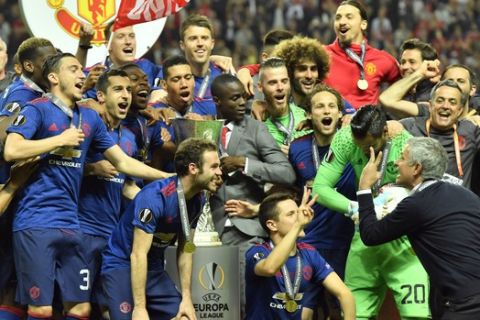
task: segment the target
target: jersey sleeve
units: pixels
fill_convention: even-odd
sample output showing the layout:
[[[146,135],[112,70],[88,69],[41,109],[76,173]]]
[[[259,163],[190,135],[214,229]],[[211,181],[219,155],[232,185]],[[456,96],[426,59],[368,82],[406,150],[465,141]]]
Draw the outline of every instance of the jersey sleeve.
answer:
[[[165,206],[164,197],[155,197],[155,202],[151,202],[152,194],[149,190],[144,192],[140,191],[137,195],[133,201],[134,211],[134,217],[132,222],[133,226],[138,228],[149,234],[154,234],[157,227],[157,224],[161,217],[163,209]]]
[[[82,112],[86,112],[90,113],[89,118],[91,117],[93,123],[92,126],[94,128],[92,146],[96,151],[103,153],[108,149],[115,145],[115,143],[109,134],[105,125],[98,114],[94,111],[89,109],[82,108]]]
[[[318,195],[318,202],[322,205],[335,211],[344,213],[348,211],[349,201],[346,197],[336,191],[335,186],[340,179],[344,170],[348,163],[355,147],[352,138],[350,127],[344,127],[336,134],[330,146],[330,149],[320,165],[315,178],[313,186],[313,193]]]
[[[312,261],[311,262],[314,267],[313,270],[313,281],[316,283],[321,283],[325,280],[327,276],[333,272],[335,271],[333,269],[326,261],[316,250],[313,250],[309,252],[309,257]]]
[[[269,253],[267,249],[262,245],[255,245],[248,249],[245,255],[246,261],[246,274],[244,275],[251,277],[255,275],[255,267],[258,262],[264,259],[268,256]]]
[[[21,135],[26,139],[32,139],[35,135],[38,129],[40,129],[42,122],[42,115],[39,109],[32,105],[26,105],[19,114],[7,130],[7,133],[17,133]]]

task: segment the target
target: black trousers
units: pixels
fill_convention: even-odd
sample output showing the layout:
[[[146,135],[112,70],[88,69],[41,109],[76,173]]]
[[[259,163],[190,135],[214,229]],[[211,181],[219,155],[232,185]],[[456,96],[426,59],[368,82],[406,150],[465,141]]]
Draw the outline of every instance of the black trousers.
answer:
[[[442,296],[439,291],[432,287],[430,288],[430,306],[433,320],[476,320],[480,319],[480,293],[467,297],[459,299],[447,299]]]

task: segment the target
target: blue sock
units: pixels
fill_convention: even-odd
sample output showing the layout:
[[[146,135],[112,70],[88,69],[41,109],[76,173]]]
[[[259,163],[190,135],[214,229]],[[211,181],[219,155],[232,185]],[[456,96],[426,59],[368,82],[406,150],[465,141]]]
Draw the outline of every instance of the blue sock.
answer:
[[[22,310],[14,308],[2,306],[0,308],[0,319],[7,320],[20,320],[22,319],[21,316],[23,312]]]

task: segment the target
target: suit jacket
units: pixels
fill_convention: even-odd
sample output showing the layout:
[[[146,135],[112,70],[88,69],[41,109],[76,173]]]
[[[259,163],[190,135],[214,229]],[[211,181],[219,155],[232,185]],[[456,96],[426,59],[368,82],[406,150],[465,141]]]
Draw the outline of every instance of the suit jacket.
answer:
[[[293,184],[295,180],[295,173],[288,160],[266,128],[265,124],[246,116],[240,124],[235,124],[231,134],[226,153],[231,156],[244,156],[248,158],[248,166],[245,173],[238,171],[227,177],[224,183],[210,199],[210,204],[216,229],[221,236],[223,232],[226,219],[224,205],[227,200],[234,199],[244,200],[256,204],[262,201],[264,197],[264,183],[283,184]],[[249,219],[232,216],[231,220],[234,226],[242,232],[251,236],[266,236],[257,218]]]

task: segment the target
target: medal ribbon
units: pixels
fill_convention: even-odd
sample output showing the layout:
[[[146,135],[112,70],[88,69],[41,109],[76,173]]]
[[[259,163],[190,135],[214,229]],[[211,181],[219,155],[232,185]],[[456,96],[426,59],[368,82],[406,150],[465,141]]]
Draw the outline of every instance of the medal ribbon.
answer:
[[[391,148],[391,144],[392,144],[391,140],[387,140],[387,141],[383,149],[383,153],[382,160],[380,166],[380,177],[377,181],[373,187],[373,193],[376,194],[380,188],[384,177],[388,160],[388,158]]]
[[[34,82],[33,81],[22,74],[20,77],[20,80],[26,85],[35,91],[41,93],[43,96],[45,93],[43,89],[42,89]]]
[[[296,266],[294,283],[292,286],[292,282],[287,268],[285,263],[281,268],[281,270],[284,280],[287,297],[291,300],[295,300],[295,297],[298,292],[299,291],[302,277],[302,264],[301,260],[300,255],[297,250],[296,257]],[[273,250],[274,246],[272,242],[269,242]]]
[[[344,49],[346,53],[353,61],[357,63],[357,64],[360,68],[360,79],[363,80],[365,79],[364,62],[365,55],[366,53],[366,46],[365,41],[362,41],[361,46],[361,56],[358,56],[354,51],[349,48]]]
[[[148,134],[148,130],[146,124],[146,122],[141,121],[141,120],[138,116],[136,119],[138,123],[140,126],[141,136],[142,134],[143,147],[141,151],[141,155],[142,159],[144,162],[147,160],[149,147],[150,143],[150,138]]]
[[[48,93],[44,95],[49,98],[53,103],[53,104],[61,110],[70,120],[70,127],[74,126],[73,121],[73,112],[72,108],[71,108],[65,104],[57,97],[50,93]],[[81,129],[82,127],[82,115],[79,109],[78,108],[79,117],[77,129]]]
[[[211,74],[210,68],[209,68],[206,75],[204,77],[197,95],[198,98],[203,99],[206,93],[208,87],[210,76],[210,72]]]
[[[316,144],[315,136],[313,134],[312,141],[312,154],[315,167],[316,170],[318,170],[320,163],[320,158],[317,145]]]
[[[182,227],[184,234],[185,239],[193,243],[193,241],[190,230],[190,224],[188,214],[187,206],[184,192],[180,177],[178,179],[177,189],[177,193],[180,213],[180,218]]]
[[[294,118],[292,110],[290,108],[289,115],[289,121],[288,128],[287,128],[277,120],[276,119],[272,119],[272,121],[278,130],[284,133],[285,137],[283,143],[285,145],[289,145],[293,139],[294,123]]]
[[[453,126],[453,136],[454,146],[455,156],[457,167],[458,172],[461,178],[464,174],[462,164],[460,150],[458,133],[457,132],[457,126],[455,123]],[[429,118],[426,122],[426,128],[427,136],[430,137],[430,131],[431,121]]]

